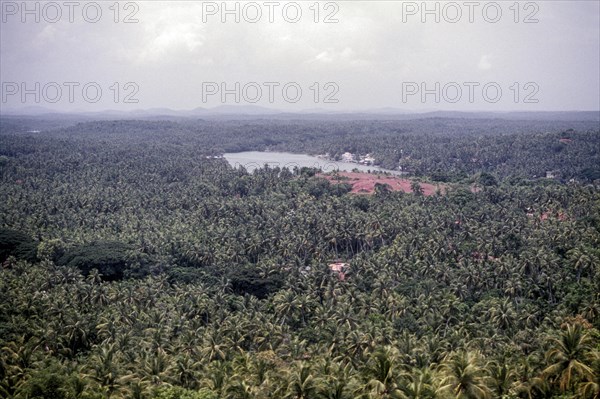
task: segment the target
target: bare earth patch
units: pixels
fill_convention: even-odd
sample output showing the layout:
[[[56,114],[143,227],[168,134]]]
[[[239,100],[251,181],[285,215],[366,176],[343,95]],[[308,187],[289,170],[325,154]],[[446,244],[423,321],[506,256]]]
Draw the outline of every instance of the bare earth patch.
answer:
[[[375,174],[352,172],[339,172],[337,176],[330,174],[320,174],[317,176],[324,178],[333,183],[347,183],[352,185],[351,193],[360,194],[371,194],[374,192],[376,183],[385,184],[389,185],[392,191],[401,191],[407,193],[412,193],[411,184],[410,180],[394,176],[387,176],[379,174]],[[438,187],[442,193],[446,188],[442,185],[435,185],[427,183],[419,183],[423,191],[424,195],[429,196],[435,194]]]

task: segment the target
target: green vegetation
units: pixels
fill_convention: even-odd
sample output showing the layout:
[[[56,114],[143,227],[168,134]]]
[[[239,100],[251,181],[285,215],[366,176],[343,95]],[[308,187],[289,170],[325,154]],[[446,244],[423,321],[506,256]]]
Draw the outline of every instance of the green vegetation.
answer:
[[[131,256],[127,254],[132,250],[129,246],[118,242],[100,242],[75,247],[66,251],[61,257],[56,260],[56,264],[66,266],[78,268],[85,277],[95,268],[105,280],[117,280],[123,278],[129,268],[131,261]]]
[[[36,260],[37,244],[31,237],[26,234],[19,231],[5,228],[0,228],[0,262],[4,262],[9,256],[13,256],[18,259],[23,259],[33,263]]]
[[[34,134],[19,133],[19,120],[3,125],[0,134],[0,261],[0,397],[69,399],[148,398],[168,399],[269,398],[596,398],[600,397],[600,192],[590,179],[598,168],[600,131],[586,123],[451,120],[437,119],[417,121],[307,122],[159,122],[139,121],[91,122]],[[449,183],[447,192],[432,195],[396,193],[387,185],[378,184],[374,195],[349,194],[349,184],[331,184],[310,169],[261,168],[250,174],[210,155],[234,148],[288,150],[337,154],[347,151],[381,154],[382,160],[404,163],[411,174]],[[337,259],[349,264],[341,276],[327,266]],[[561,171],[558,179],[545,179],[545,171]],[[568,128],[569,143],[557,142]]]

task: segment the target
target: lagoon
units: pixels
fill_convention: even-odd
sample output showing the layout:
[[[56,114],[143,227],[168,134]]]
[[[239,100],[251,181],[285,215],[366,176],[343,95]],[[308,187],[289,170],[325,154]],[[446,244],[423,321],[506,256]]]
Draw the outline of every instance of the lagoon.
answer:
[[[321,168],[323,172],[340,171],[350,172],[356,169],[362,172],[374,171],[381,172],[386,172],[392,174],[399,175],[403,172],[385,169],[374,166],[368,166],[355,163],[328,160],[323,158],[302,154],[298,154],[279,152],[245,151],[247,152],[229,153],[225,153],[223,156],[231,166],[235,167],[244,166],[250,172],[267,164],[271,167],[286,167],[291,170],[295,167],[308,167]]]

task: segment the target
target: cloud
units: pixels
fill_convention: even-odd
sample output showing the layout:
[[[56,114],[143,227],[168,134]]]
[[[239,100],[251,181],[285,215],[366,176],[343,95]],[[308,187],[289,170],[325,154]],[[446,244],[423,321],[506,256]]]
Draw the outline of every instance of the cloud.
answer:
[[[136,60],[141,63],[150,62],[164,62],[168,63],[177,58],[194,55],[194,53],[206,43],[206,37],[204,32],[205,27],[197,17],[197,13],[182,7],[165,7],[158,14],[157,10],[149,10],[147,21],[143,26],[144,30],[144,34],[141,38],[142,43],[138,50]]]
[[[48,25],[43,28],[39,34],[38,33],[33,42],[37,46],[42,46],[47,44],[51,44],[56,39],[57,31],[58,31],[55,25]]]
[[[351,47],[344,47],[341,51],[330,48],[318,53],[310,62],[317,62],[327,64],[334,64],[338,67],[349,66],[364,66],[369,64],[369,62],[363,59],[361,59]]]
[[[492,69],[491,58],[492,58],[491,55],[483,55],[480,59],[478,65],[478,69],[486,71]]]
[[[170,25],[153,37],[148,41],[146,47],[141,54],[142,59],[156,61],[166,56],[171,52],[180,51],[191,53],[203,45],[204,38],[201,32],[201,25],[189,24]]]

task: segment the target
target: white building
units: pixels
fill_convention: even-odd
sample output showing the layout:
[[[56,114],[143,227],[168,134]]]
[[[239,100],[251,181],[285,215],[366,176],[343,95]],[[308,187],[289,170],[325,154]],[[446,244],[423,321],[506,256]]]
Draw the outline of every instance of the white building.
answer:
[[[341,157],[342,161],[347,162],[353,162],[354,160],[353,154],[349,152],[345,152]]]

